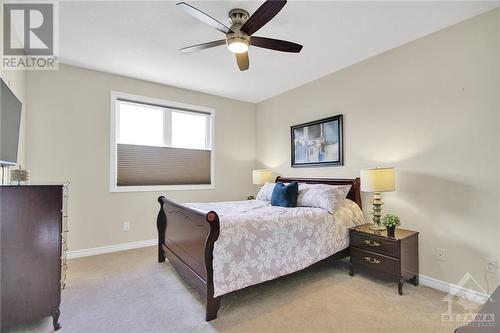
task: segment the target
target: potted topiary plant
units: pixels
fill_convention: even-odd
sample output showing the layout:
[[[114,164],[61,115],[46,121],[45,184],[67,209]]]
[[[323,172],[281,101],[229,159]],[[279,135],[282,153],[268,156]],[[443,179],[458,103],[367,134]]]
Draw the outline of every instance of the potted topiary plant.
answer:
[[[400,225],[401,224],[400,219],[399,217],[393,214],[387,214],[383,216],[381,220],[381,224],[385,226],[387,229],[387,236],[390,237],[394,237],[396,227]]]

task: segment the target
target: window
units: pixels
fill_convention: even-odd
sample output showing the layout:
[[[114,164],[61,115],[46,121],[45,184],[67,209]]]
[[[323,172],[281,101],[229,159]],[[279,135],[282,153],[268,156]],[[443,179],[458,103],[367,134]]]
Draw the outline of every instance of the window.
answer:
[[[111,126],[111,155],[110,190],[114,192],[131,191],[149,191],[191,189],[204,189],[213,188],[213,179],[214,169],[212,137],[214,110],[201,107],[113,92],[111,100],[112,107]]]
[[[209,149],[209,143],[210,139],[208,135],[207,126],[209,119],[207,115],[203,114],[196,114],[185,112],[173,111],[171,116],[172,130],[172,147],[199,149]]]
[[[118,143],[127,144],[149,145],[160,146],[164,144],[164,128],[165,122],[164,111],[162,108],[117,100],[118,118]]]

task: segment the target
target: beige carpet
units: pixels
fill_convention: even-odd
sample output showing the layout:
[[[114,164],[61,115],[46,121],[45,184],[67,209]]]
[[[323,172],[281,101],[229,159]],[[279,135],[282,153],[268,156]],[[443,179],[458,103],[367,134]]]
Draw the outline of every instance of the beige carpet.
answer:
[[[137,332],[357,332],[397,332],[412,333],[453,332],[453,328],[442,326],[441,317],[448,305],[442,301],[444,294],[426,287],[405,284],[403,297],[397,294],[395,283],[382,281],[358,274],[353,277],[348,276],[346,260],[331,265],[308,270],[230,294],[225,296],[217,319],[208,323],[204,322],[204,306],[200,297],[180,279],[168,263],[156,264],[156,247],[135,250],[79,259],[70,261],[68,287],[63,292],[61,315],[62,333]],[[28,326],[18,328],[12,332],[52,332],[50,317]]]

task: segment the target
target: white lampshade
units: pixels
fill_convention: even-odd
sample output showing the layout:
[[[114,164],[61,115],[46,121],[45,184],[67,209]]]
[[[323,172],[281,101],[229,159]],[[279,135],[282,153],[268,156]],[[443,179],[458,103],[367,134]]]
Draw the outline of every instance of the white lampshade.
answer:
[[[272,171],[267,169],[258,169],[252,171],[253,183],[254,184],[259,185],[263,185],[267,182],[271,182],[274,180]]]
[[[392,167],[385,168],[381,168],[365,169],[361,170],[360,174],[361,180],[361,191],[366,192],[386,192],[395,190],[395,169]]]

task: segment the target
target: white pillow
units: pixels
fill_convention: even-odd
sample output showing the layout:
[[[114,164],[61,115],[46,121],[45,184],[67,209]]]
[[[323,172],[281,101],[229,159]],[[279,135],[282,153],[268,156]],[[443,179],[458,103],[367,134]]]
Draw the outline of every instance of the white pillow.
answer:
[[[352,185],[337,185],[315,184],[309,184],[301,183],[299,186],[299,191],[298,195],[297,206],[308,207],[315,207],[324,209],[333,214],[337,205],[345,199]]]
[[[259,191],[256,197],[256,200],[265,201],[271,201],[271,199],[274,188],[276,184],[275,183],[271,183],[267,182],[269,183],[264,184]]]

